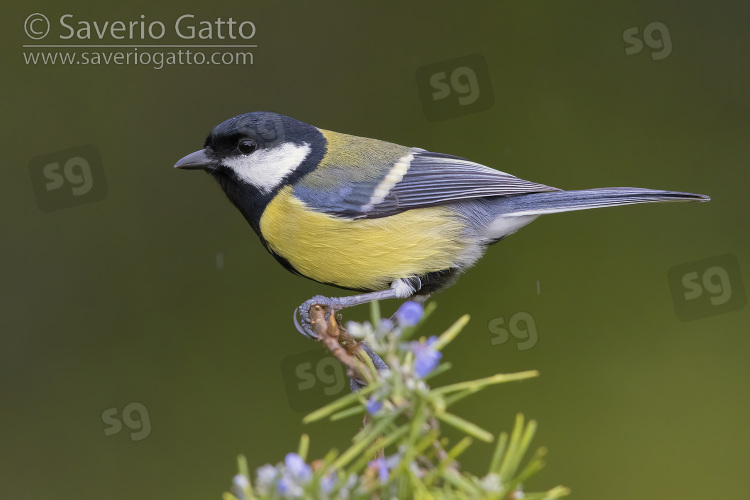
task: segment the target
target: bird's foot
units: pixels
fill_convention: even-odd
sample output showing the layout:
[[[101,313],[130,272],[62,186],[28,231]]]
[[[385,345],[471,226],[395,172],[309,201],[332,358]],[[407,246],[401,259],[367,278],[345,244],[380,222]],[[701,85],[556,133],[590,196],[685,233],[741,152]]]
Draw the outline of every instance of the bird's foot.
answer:
[[[325,319],[328,320],[331,315],[344,308],[341,302],[340,298],[322,296],[318,295],[306,301],[295,309],[293,317],[295,326],[301,334],[309,338],[314,339],[318,338],[313,329],[309,311],[312,306],[317,305],[324,306],[326,310]]]

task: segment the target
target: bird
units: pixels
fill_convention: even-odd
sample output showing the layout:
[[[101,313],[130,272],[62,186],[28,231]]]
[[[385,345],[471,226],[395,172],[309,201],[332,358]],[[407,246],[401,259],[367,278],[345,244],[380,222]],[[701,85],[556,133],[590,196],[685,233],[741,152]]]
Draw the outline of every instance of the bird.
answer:
[[[294,322],[300,332],[315,339],[308,311],[313,304],[325,305],[327,313],[376,300],[406,299],[424,302],[430,295],[455,283],[460,274],[476,263],[490,245],[504,239],[544,214],[652,202],[709,201],[708,195],[629,187],[565,190],[526,180],[458,156],[322,129],[287,116],[265,110],[238,115],[217,125],[206,138],[202,149],[182,157],[173,167],[207,171],[251,226],[268,252],[288,271],[321,283],[360,293],[341,297],[315,296],[295,309]]]

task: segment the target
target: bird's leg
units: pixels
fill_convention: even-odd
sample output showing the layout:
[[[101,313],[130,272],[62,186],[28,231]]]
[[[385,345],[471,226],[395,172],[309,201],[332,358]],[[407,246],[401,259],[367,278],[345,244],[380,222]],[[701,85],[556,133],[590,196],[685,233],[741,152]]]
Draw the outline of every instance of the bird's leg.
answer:
[[[388,371],[388,366],[378,355],[365,341],[361,341],[359,345],[363,352],[369,356],[372,361],[374,366],[378,372]],[[350,388],[353,393],[364,388],[366,385],[364,381],[357,378],[350,378]]]
[[[305,302],[295,309],[293,317],[294,324],[299,332],[309,338],[314,339],[318,338],[313,329],[309,311],[315,305],[325,306],[326,312],[325,317],[326,321],[334,314],[342,309],[371,302],[375,300],[383,300],[397,298],[406,298],[411,297],[414,301],[422,303],[429,298],[429,294],[415,295],[422,283],[399,279],[395,281],[390,289],[345,297],[332,297],[316,296]],[[388,370],[387,366],[377,354],[370,347],[366,342],[362,341],[359,346],[372,360],[375,367],[379,372]],[[364,387],[364,381],[351,378],[351,391],[355,391]]]
[[[398,293],[393,289],[345,297],[332,297],[316,296],[310,299],[295,309],[293,319],[297,330],[308,338],[318,339],[313,329],[309,311],[315,305],[323,305],[326,310],[325,320],[329,319],[331,315],[345,308],[370,302],[374,300],[381,300],[398,297]],[[359,345],[367,356],[369,356],[378,372],[387,371],[388,367],[366,342],[362,341]],[[362,389],[365,385],[364,381],[356,378],[350,378],[350,387],[353,392]],[[301,320],[298,320],[298,314]]]
[[[398,298],[399,294],[395,288],[390,289],[345,297],[332,297],[316,296],[306,301],[295,309],[293,317],[296,328],[302,334],[311,339],[317,339],[311,325],[309,310],[313,305],[320,304],[326,308],[326,318],[342,309],[371,302],[375,300],[382,300]]]

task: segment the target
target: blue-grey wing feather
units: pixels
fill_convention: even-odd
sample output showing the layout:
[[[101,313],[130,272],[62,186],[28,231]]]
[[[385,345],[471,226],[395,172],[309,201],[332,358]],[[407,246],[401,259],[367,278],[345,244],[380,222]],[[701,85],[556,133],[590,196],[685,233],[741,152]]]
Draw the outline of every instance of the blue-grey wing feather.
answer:
[[[346,218],[377,218],[396,214],[406,210],[446,204],[471,199],[556,191],[556,188],[524,180],[514,176],[456,156],[414,149],[413,158],[406,173],[383,197],[373,200],[374,192],[391,170],[392,165],[382,166],[382,174],[374,180],[351,182],[344,175],[336,189],[320,189],[300,183],[294,187],[294,194],[314,209]]]

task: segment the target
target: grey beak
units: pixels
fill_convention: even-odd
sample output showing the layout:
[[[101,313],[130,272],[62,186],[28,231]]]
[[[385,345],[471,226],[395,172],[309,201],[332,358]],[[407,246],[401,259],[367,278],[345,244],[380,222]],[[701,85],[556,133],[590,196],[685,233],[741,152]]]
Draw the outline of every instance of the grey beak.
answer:
[[[214,162],[206,155],[205,150],[200,150],[187,155],[180,159],[174,166],[175,168],[186,169],[206,169]]]

